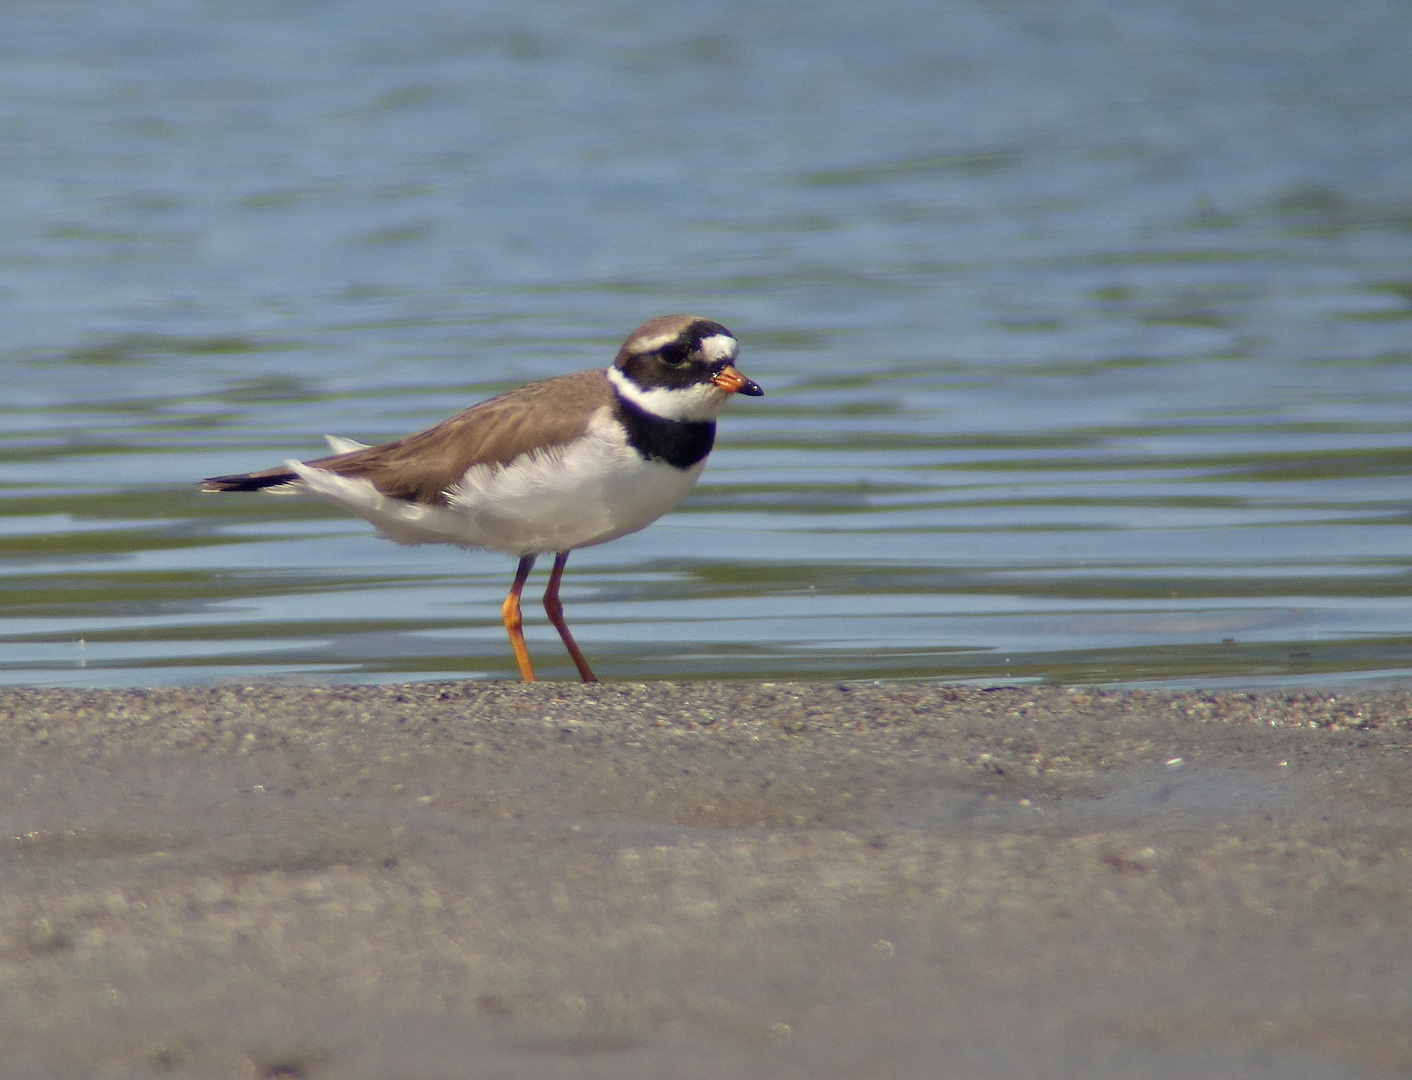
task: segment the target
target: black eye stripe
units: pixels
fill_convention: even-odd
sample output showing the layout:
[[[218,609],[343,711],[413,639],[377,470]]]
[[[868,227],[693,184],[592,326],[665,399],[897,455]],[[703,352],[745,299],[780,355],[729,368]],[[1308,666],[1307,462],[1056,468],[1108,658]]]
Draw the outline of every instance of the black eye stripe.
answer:
[[[680,342],[672,342],[660,348],[658,354],[663,362],[671,366],[680,366],[688,361],[690,354],[690,347]]]

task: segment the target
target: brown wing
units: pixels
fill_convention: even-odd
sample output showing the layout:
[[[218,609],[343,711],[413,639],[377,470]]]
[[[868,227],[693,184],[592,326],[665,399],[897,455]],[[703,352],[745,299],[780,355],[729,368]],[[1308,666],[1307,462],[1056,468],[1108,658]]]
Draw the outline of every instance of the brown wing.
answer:
[[[530,384],[480,403],[426,430],[383,444],[313,460],[307,464],[347,476],[366,477],[383,495],[431,504],[445,503],[445,494],[473,464],[503,465],[532,450],[562,445],[585,434],[590,416],[601,406],[612,406],[613,392],[604,372],[599,368]],[[207,479],[202,488],[209,491],[253,490],[298,480],[289,468],[276,468],[253,473]]]

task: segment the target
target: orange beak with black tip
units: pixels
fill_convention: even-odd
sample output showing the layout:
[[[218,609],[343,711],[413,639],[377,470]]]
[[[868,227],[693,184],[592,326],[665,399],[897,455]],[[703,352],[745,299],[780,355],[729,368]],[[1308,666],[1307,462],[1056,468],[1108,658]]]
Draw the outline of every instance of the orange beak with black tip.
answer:
[[[738,393],[748,396],[763,396],[764,392],[760,386],[746,377],[732,364],[728,364],[711,376],[711,381],[719,388],[728,393]]]

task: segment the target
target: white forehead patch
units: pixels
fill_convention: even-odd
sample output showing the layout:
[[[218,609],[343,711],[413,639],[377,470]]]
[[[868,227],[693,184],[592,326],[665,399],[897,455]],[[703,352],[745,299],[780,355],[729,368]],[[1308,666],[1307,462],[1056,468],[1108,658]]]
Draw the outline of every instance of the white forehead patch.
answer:
[[[701,350],[704,358],[708,364],[714,364],[722,360],[733,361],[737,357],[739,345],[736,339],[728,335],[722,334],[716,334],[702,339],[701,344]]]

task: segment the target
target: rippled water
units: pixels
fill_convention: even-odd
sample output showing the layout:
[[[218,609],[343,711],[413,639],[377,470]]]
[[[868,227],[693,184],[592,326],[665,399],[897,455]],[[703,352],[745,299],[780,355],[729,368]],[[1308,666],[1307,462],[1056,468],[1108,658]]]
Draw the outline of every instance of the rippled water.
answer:
[[[320,453],[324,431],[370,442],[412,431],[515,383],[606,362],[631,327],[665,311],[694,311],[726,322],[745,342],[741,366],[768,395],[731,404],[705,479],[681,509],[640,534],[573,555],[564,593],[571,625],[603,677],[913,677],[1207,684],[1405,678],[1412,669],[1412,177],[1412,11],[1381,3],[901,3],[467,4],[178,5],[140,0],[126,4],[14,4],[0,13],[0,680],[125,685],[295,676],[322,681],[514,676],[498,610],[514,566],[505,556],[393,545],[320,503],[196,493],[193,480]],[[573,675],[555,636],[534,606],[528,636],[542,676]]]

